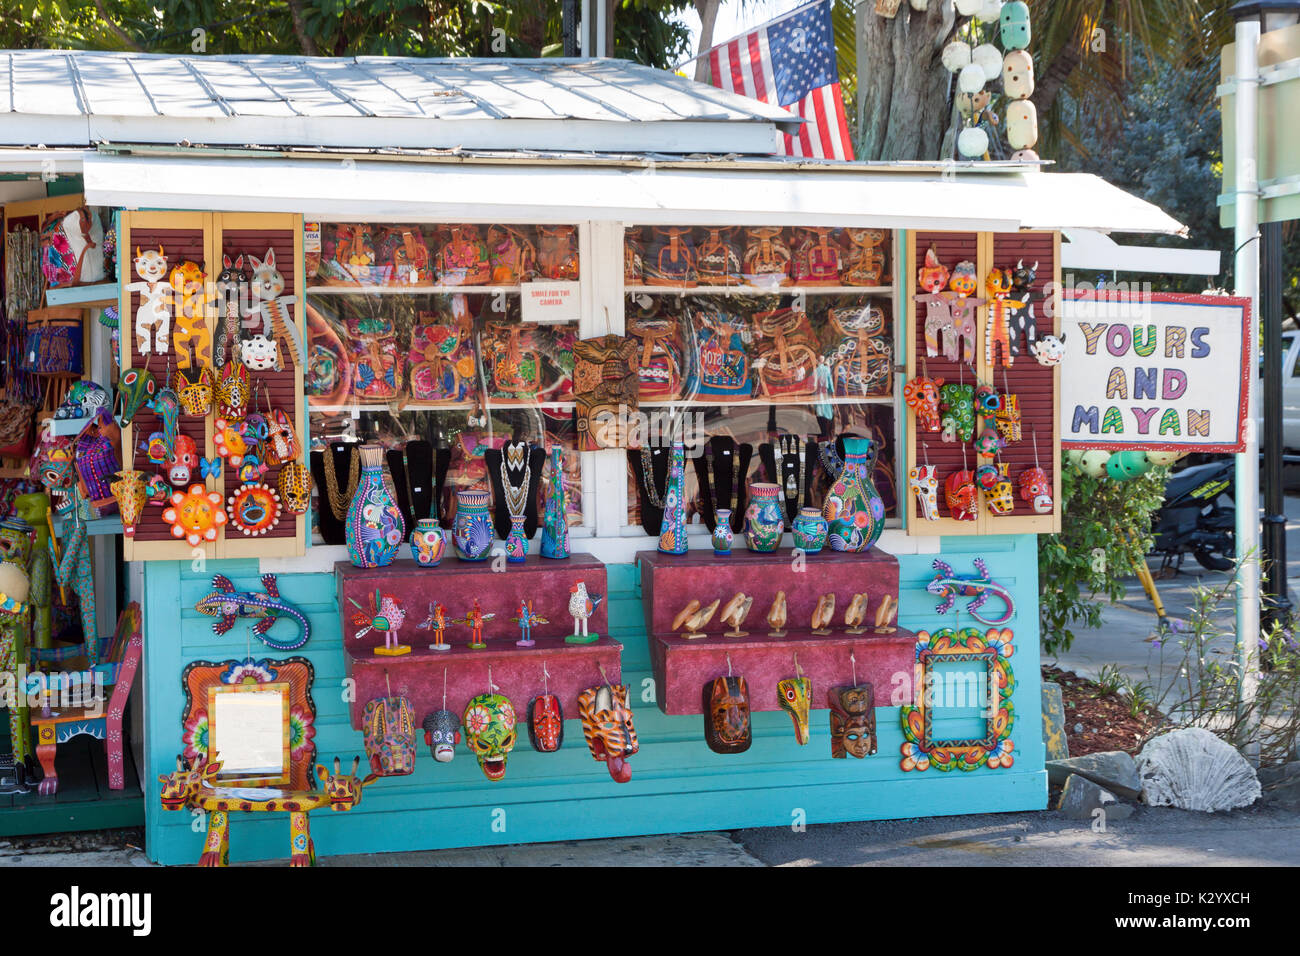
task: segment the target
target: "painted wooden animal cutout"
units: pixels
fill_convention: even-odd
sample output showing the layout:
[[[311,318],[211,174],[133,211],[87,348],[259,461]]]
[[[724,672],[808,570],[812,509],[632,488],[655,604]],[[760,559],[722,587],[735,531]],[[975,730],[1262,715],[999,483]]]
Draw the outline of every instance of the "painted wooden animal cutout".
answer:
[[[141,297],[136,313],[136,335],[137,351],[142,355],[167,353],[170,348],[171,307],[173,302],[172,289],[167,277],[167,258],[160,244],[156,252],[152,250],[141,251],[137,246],[134,268],[141,281],[133,282],[126,286],[127,292],[139,292]]]
[[[208,304],[205,292],[206,275],[197,263],[187,260],[171,270],[169,282],[171,286],[175,328],[173,339],[178,369],[201,368],[212,364],[212,331],[208,323]]]
[[[924,263],[918,273],[918,285],[924,292],[914,297],[916,302],[925,306],[924,334],[927,357],[937,357],[940,353],[941,340],[945,354],[956,355],[956,331],[953,326],[952,299],[942,294],[950,278],[950,271],[939,261],[936,249],[932,245],[926,252]]]
[[[747,683],[742,676],[717,677],[704,685],[702,696],[706,743],[715,753],[724,754],[740,753],[748,750],[752,742],[751,719]]]
[[[1033,352],[1038,336],[1034,307],[1032,286],[1037,277],[1038,261],[1034,262],[1032,266],[1026,267],[1021,259],[1011,274],[1012,288],[1006,303],[1010,338],[1011,354],[1012,358],[1021,355],[1023,351]],[[1022,350],[1022,337],[1025,344]]]
[[[975,620],[987,625],[996,627],[1008,623],[1015,614],[1014,598],[1006,588],[992,580],[984,560],[976,557],[973,563],[977,573],[969,577],[955,575],[952,565],[937,558],[932,565],[936,573],[925,590],[942,598],[936,609],[937,613],[944,614],[954,606],[957,597],[973,597],[966,609]],[[1004,605],[1004,613],[996,617],[988,617],[980,612],[990,596],[1001,600]]]
[[[265,258],[259,260],[256,256],[249,255],[248,259],[251,266],[251,284],[254,306],[244,318],[245,328],[250,329],[257,323],[249,319],[261,318],[261,336],[284,344],[294,365],[300,367],[303,350],[301,335],[293,316],[294,297],[283,295],[286,285],[285,279],[276,266],[276,256],[273,248],[268,248]]]

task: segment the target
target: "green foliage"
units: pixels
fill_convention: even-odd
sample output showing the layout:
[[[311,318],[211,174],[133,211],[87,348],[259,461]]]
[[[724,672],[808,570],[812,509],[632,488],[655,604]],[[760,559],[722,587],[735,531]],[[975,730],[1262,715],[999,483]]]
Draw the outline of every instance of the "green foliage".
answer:
[[[1068,649],[1075,636],[1071,626],[1100,627],[1102,605],[1095,599],[1102,598],[1113,603],[1124,595],[1123,578],[1132,574],[1133,562],[1142,560],[1150,545],[1151,516],[1162,502],[1167,469],[1156,468],[1136,479],[1122,482],[1091,478],[1062,463],[1062,534],[1039,536],[1040,625],[1044,649],[1051,654]]]

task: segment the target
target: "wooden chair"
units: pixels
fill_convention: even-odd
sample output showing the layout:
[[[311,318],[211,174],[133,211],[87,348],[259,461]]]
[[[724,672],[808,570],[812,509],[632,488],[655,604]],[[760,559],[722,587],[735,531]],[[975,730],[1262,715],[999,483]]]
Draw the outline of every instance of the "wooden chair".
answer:
[[[54,709],[47,705],[31,712],[31,722],[37,737],[36,756],[45,774],[37,789],[42,796],[55,795],[58,785],[55,762],[57,746],[83,734],[105,741],[109,773],[109,789],[124,790],[124,769],[122,719],[135,679],[142,651],[141,611],[138,603],[133,602],[121,612],[107,656],[82,676],[92,679],[94,674],[101,674],[104,686],[113,688],[109,699],[96,705]]]

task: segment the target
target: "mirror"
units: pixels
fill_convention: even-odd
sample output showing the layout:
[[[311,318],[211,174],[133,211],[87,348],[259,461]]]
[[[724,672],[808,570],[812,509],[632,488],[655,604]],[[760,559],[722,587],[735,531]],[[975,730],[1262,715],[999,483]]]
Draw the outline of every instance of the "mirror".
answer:
[[[209,738],[209,759],[221,761],[223,766],[218,778],[224,784],[241,784],[251,786],[281,786],[290,783],[290,685],[286,683],[211,686],[208,692]]]

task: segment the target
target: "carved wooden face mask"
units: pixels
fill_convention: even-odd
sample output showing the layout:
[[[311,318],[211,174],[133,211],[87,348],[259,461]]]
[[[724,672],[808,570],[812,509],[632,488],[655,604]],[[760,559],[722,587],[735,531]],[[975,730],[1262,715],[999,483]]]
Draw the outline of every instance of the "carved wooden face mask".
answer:
[[[562,708],[559,698],[553,694],[544,694],[532,699],[528,706],[528,734],[533,747],[538,752],[549,753],[558,751],[562,747],[564,733]]]
[[[739,753],[748,750],[752,741],[750,713],[747,684],[742,676],[717,677],[705,685],[703,695],[706,741],[711,750],[720,754]]]
[[[777,688],[778,703],[791,717],[794,725],[796,740],[801,745],[807,745],[809,737],[809,725],[811,690],[811,681],[807,678],[789,678],[778,681]]]
[[[606,685],[584,690],[578,697],[578,706],[585,739],[594,759],[605,762],[611,776],[616,782],[625,783],[631,779],[631,768],[627,765],[626,758],[636,753],[640,747],[632,721],[632,713],[627,703],[628,693],[625,685]]]
[[[407,775],[413,772],[416,753],[416,744],[414,728],[414,711],[409,698],[397,696],[377,699],[367,702],[363,714],[364,744],[373,771],[381,776]]]
[[[576,420],[579,451],[589,451],[622,446],[627,443],[627,435],[615,424],[638,409],[639,385],[637,362],[639,349],[636,341],[620,335],[608,335],[603,337],[578,341],[574,347],[574,385],[576,393]]]
[[[456,745],[461,742],[460,721],[452,711],[443,709],[427,715],[423,721],[424,737],[426,743],[430,748],[436,762],[450,762],[454,758]]]
[[[839,686],[831,688],[829,692],[831,745],[833,758],[845,758],[848,754],[860,759],[877,752],[877,745],[875,729],[874,694],[872,685],[868,683],[854,686]]]

